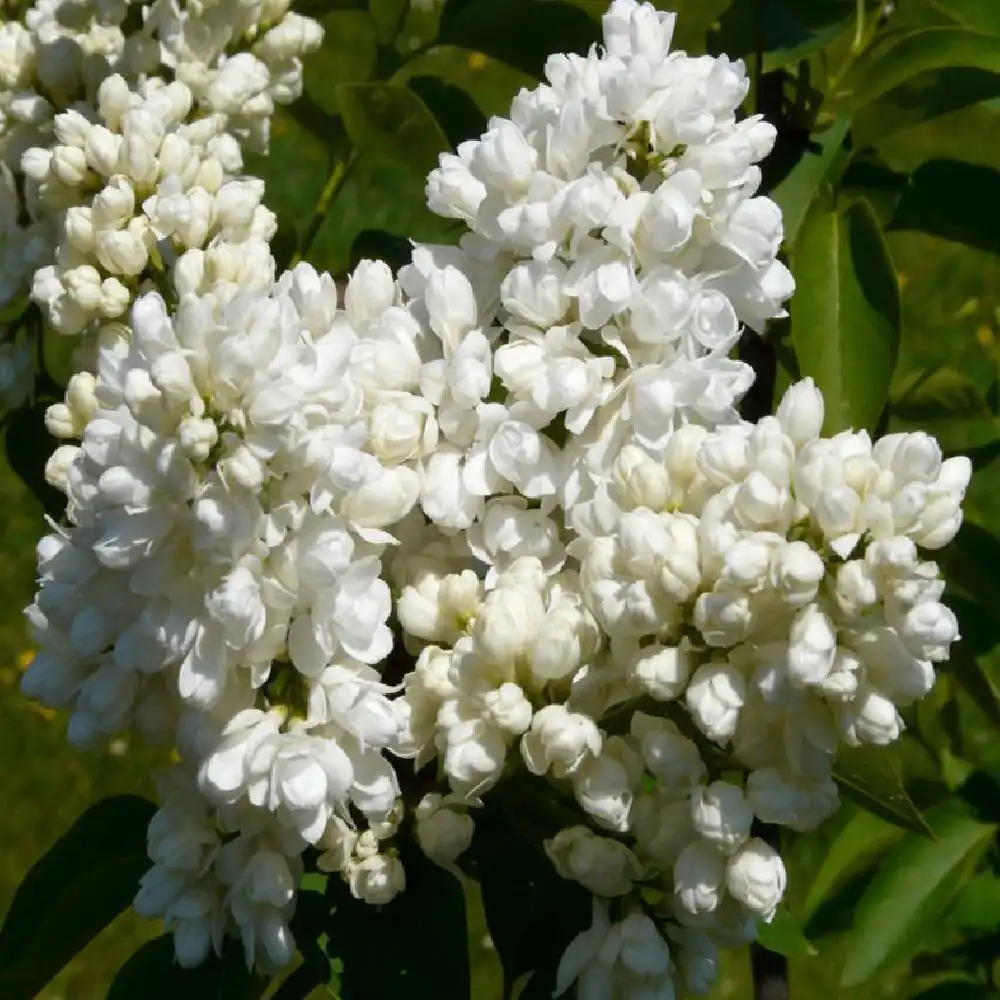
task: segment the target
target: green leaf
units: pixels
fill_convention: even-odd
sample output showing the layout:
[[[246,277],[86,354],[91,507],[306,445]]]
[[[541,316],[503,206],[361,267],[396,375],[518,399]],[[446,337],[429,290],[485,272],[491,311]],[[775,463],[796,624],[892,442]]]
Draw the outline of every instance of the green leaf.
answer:
[[[377,1000],[400,997],[409,1000],[462,1000],[469,997],[470,983],[464,893],[457,878],[430,862],[420,851],[410,848],[402,854],[407,883],[405,890],[386,906],[375,907],[353,899],[344,889],[336,897],[336,906],[330,924],[330,947],[336,949],[344,964],[340,976],[342,1000]]]
[[[925,936],[938,925],[942,915],[960,887],[996,834],[996,827],[979,822],[962,813],[944,811],[938,814],[933,824],[935,840],[908,835],[889,851],[861,900],[855,916],[854,926],[845,950],[847,957],[840,982],[843,987],[854,987],[911,953]]]
[[[469,0],[447,4],[441,18],[438,42],[455,45],[481,52],[540,78],[545,63],[552,52],[572,52],[584,54],[601,39],[598,25],[582,10],[562,0]]]
[[[770,923],[758,922],[757,942],[769,951],[791,958],[814,957],[819,953],[814,945],[807,939],[800,925],[783,906],[777,912]]]
[[[369,0],[368,5],[369,15],[375,28],[377,40],[382,45],[391,45],[400,33],[404,24],[409,7],[409,0]]]
[[[876,101],[866,106],[856,114],[854,132],[859,148],[880,145],[887,137],[899,131],[976,104],[1000,97],[1000,73],[968,67],[946,67],[941,69],[920,73],[901,85],[892,89]]]
[[[844,881],[869,863],[890,844],[901,836],[900,828],[867,811],[859,811],[849,819],[825,852],[822,864],[810,881],[809,891],[802,909],[805,923]]]
[[[955,160],[931,160],[921,165],[912,175],[889,226],[893,230],[917,230],[1000,255],[1000,230],[983,206],[1000,204],[1000,171],[987,167]]]
[[[368,81],[375,70],[378,57],[378,40],[372,19],[363,9],[333,11],[320,19],[325,31],[320,50],[304,61],[303,74],[304,97],[292,103],[287,110],[298,118],[303,98],[329,115],[336,115],[338,111],[336,88],[342,84]],[[315,133],[321,138],[324,132]]]
[[[934,8],[946,14],[959,25],[974,30],[1000,36],[1000,7],[995,0],[933,0]]]
[[[893,392],[891,404],[893,415],[904,420],[918,422],[946,418],[968,418],[988,415],[989,409],[978,387],[969,377],[949,366],[938,366],[911,373],[903,383]]]
[[[132,903],[141,876],[150,866],[146,848],[147,828],[156,806],[139,796],[125,795],[105,799],[90,807],[33,867],[19,886],[0,932],[0,995],[6,1000],[28,1000],[41,990],[81,949]]]
[[[236,941],[228,940],[221,959],[214,955],[196,969],[184,969],[175,962],[173,936],[165,934],[144,945],[130,957],[118,972],[105,1000],[167,1000],[254,1000],[262,996],[267,986],[266,979],[247,970],[242,948]]]
[[[825,47],[854,22],[856,10],[855,0],[761,0],[757,4],[733,3],[719,19],[718,30],[708,36],[712,51],[737,56],[749,56],[759,52],[764,53],[763,72],[769,72],[808,58]]]
[[[1000,50],[995,37],[957,27],[938,27],[903,35],[893,43],[873,49],[868,57],[862,57],[844,79],[842,88],[833,96],[835,101],[858,107],[872,102],[920,74],[949,67],[971,68],[995,73],[1000,72]]]
[[[808,210],[824,184],[835,183],[847,162],[849,154],[845,144],[850,128],[849,118],[837,118],[826,130],[808,134],[804,147],[797,150],[798,159],[776,185],[767,193],[782,209],[785,231],[785,244],[791,246],[795,243]]]
[[[962,930],[994,931],[1000,928],[1000,879],[992,873],[987,872],[978,875],[962,888],[946,914],[945,923],[950,927]]]
[[[407,87],[382,83],[344,84],[337,87],[338,104],[349,136],[362,151],[372,150],[423,175],[436,165],[439,154],[450,147],[447,137],[430,111],[416,93]]]
[[[861,199],[845,207],[837,203],[828,188],[816,199],[805,218],[791,259],[797,287],[791,306],[792,340],[802,376],[812,376],[825,396],[827,433],[849,428],[873,430],[885,406],[899,348],[900,332],[900,307],[897,277],[874,214],[868,203]]]
[[[732,5],[732,0],[662,0],[655,4],[659,9],[677,12],[677,18],[672,39],[671,48],[697,54],[708,50],[708,36],[715,31],[722,15]],[[606,10],[607,4],[601,3]]]
[[[895,752],[890,747],[862,747],[842,750],[838,756],[833,775],[842,793],[863,809],[896,826],[924,837],[933,837],[932,830],[909,796],[903,783]]]
[[[463,141],[480,137],[486,130],[487,124],[485,117],[469,94],[460,88],[435,76],[415,75],[407,79],[408,86],[417,93],[440,124],[452,148],[456,148]]]
[[[549,859],[520,836],[498,811],[492,811],[478,821],[473,850],[478,861],[478,872],[487,924],[503,969],[505,997],[509,997],[516,982],[527,973],[536,971],[522,996],[544,996],[543,987],[552,995],[555,970],[566,946],[576,935],[590,926],[592,915],[591,897],[581,886],[558,877]]]
[[[45,464],[55,448],[55,442],[45,427],[45,412],[54,399],[39,399],[14,411],[6,420],[5,443],[7,461],[12,471],[18,476],[49,516],[59,518],[66,505],[66,496],[47,483],[45,476]]]

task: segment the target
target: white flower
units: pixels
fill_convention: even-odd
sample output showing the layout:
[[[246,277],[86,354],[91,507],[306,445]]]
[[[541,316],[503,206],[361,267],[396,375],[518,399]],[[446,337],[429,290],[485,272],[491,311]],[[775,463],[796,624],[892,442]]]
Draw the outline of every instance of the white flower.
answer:
[[[595,898],[593,924],[571,942],[561,958],[557,972],[555,996],[562,996],[575,982],[580,1000],[598,1000],[603,997],[618,996],[633,998],[652,996],[666,1000],[674,1000],[674,990],[670,972],[670,949],[650,918],[641,912],[632,912],[619,923],[612,924],[605,904]]]
[[[418,843],[428,857],[442,865],[452,865],[471,844],[474,831],[473,819],[467,812],[457,806],[452,807],[447,799],[436,793],[427,793],[416,806],[416,835]]]
[[[624,895],[631,891],[633,882],[642,876],[642,867],[634,854],[624,844],[595,834],[587,827],[577,826],[562,830],[553,838],[545,841],[545,850],[561,877],[577,881],[597,896],[610,897]]]
[[[405,889],[406,881],[403,865],[395,855],[379,853],[350,863],[347,868],[347,882],[352,895],[356,898],[372,905],[384,905]]]
[[[784,894],[786,883],[786,872],[780,856],[772,847],[754,837],[727,860],[725,870],[725,883],[730,894],[754,914],[767,922],[772,919]]]
[[[553,704],[544,707],[536,712],[532,720],[530,730],[521,740],[521,750],[527,767],[534,774],[544,774],[551,768],[556,777],[564,777],[573,773],[588,757],[600,754],[603,742],[601,734],[592,720],[587,716],[570,712],[563,705]]]
[[[669,701],[678,698],[683,692],[691,675],[693,664],[689,645],[683,641],[677,647],[653,645],[647,646],[640,650],[629,668],[636,683],[643,691],[659,701]]]
[[[798,612],[792,623],[789,640],[787,664],[789,676],[795,686],[821,685],[832,670],[837,641],[836,630],[832,621],[817,605],[809,605]]]
[[[606,829],[621,833],[628,831],[635,795],[640,785],[642,770],[642,758],[622,737],[610,737],[598,755],[584,758],[572,774],[575,798],[583,809]]]
[[[723,742],[731,738],[736,728],[740,710],[744,703],[746,691],[745,679],[737,669],[729,664],[712,662],[699,667],[694,674],[686,691],[686,703],[700,729],[713,740]]]
[[[632,717],[631,734],[639,740],[641,752],[646,768],[661,785],[687,793],[703,779],[706,768],[696,744],[684,736],[673,722],[636,712]]]
[[[741,788],[728,782],[716,781],[706,787],[696,789],[692,795],[692,817],[694,826],[700,835],[718,847],[724,853],[731,853],[749,838],[751,824],[753,819],[753,811]]]
[[[691,843],[681,852],[674,867],[674,895],[681,907],[689,914],[696,915],[713,911],[719,906],[727,873],[727,860],[712,844],[699,840]]]
[[[806,378],[790,386],[783,396],[776,412],[777,418],[785,432],[797,447],[801,447],[820,435],[824,418],[824,399],[811,378]]]

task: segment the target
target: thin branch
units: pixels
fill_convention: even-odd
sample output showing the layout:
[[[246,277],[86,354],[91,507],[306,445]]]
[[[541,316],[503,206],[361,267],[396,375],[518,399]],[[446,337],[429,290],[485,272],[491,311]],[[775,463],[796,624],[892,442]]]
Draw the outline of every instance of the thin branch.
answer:
[[[335,161],[318,199],[312,216],[304,234],[293,256],[289,266],[293,267],[302,260],[311,248],[325,219],[329,208],[347,178],[357,159],[356,151],[352,150],[345,158],[339,158]]]

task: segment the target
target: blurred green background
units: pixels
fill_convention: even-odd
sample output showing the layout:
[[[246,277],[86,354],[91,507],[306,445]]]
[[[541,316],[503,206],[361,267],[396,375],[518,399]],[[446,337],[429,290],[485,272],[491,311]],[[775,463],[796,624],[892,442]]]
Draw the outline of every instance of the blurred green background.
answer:
[[[64,742],[64,717],[30,704],[18,691],[19,674],[30,657],[21,611],[32,596],[34,544],[45,528],[40,508],[5,464],[0,469],[3,536],[0,546],[0,800],[5,804],[0,829],[0,914],[6,911],[17,885],[35,861],[96,798],[119,791],[151,792],[148,770],[156,761],[146,750],[121,738],[102,751],[77,753]],[[1000,258],[915,232],[895,232],[887,237],[900,279],[904,322],[902,352],[894,384],[902,389],[914,373],[940,363],[968,378],[987,399],[1000,370]],[[424,240],[446,238],[453,230],[422,209],[422,175],[409,151],[388,149],[384,154],[363,154],[352,168],[329,214],[317,229],[309,260],[340,274],[350,267],[352,242],[362,229],[383,228]],[[885,167],[905,174],[930,158],[956,158],[1000,169],[1000,106],[986,101],[905,129],[889,130],[898,109],[885,108],[886,126],[873,117],[868,133],[879,138],[874,148]],[[301,239],[327,175],[327,152],[322,143],[289,114],[275,120],[271,161],[248,164],[268,177],[268,203],[279,212],[286,238],[290,222]],[[367,78],[376,66],[376,39],[367,16],[362,11],[338,11],[326,16],[327,40],[307,70],[308,91],[328,113],[335,83]],[[46,1000],[101,1000],[116,969],[140,942],[159,930],[128,913],[112,925],[40,995]],[[419,55],[406,75],[440,75],[469,92],[483,116],[502,112],[527,76],[477,52],[444,48]],[[840,948],[836,928],[818,943],[819,956],[792,960],[792,997],[813,1000],[862,995],[874,999],[896,996],[899,976],[888,976],[851,993],[838,991]],[[1000,770],[1000,750],[979,707],[945,677],[925,711],[930,716],[945,711],[958,716],[961,758]],[[1000,460],[984,461],[974,477],[966,516],[989,529],[1000,530]],[[931,421],[928,429],[944,435],[949,448],[978,447],[1000,438],[1000,418],[989,412],[964,421]],[[473,996],[490,1000],[498,995],[497,964],[473,897],[470,944],[476,978]],[[791,906],[808,890],[808,874],[821,860],[825,841],[819,836],[793,852]],[[716,996],[738,1000],[750,997],[746,954],[728,957]],[[413,10],[395,47],[402,53],[424,46],[433,29],[434,11]],[[900,6],[923,23],[943,24],[935,3],[901,0]],[[906,754],[910,773],[919,772],[922,749],[913,745]],[[1000,223],[1000,204],[984,204],[982,209]],[[943,930],[940,947],[948,947],[948,932]]]

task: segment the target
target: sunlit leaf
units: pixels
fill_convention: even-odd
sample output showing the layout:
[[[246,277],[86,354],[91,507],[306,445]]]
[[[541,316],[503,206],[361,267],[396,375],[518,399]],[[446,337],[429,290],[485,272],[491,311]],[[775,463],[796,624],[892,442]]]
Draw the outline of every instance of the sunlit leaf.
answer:
[[[887,853],[860,902],[855,917],[854,926],[845,950],[847,956],[841,979],[842,987],[854,987],[906,957],[933,929],[984,851],[996,835],[996,826],[981,823],[961,812],[940,812],[932,823],[935,837],[931,840],[908,834]]]
[[[848,152],[844,144],[850,128],[850,121],[846,118],[840,118],[824,131],[810,133],[797,161],[768,194],[782,209],[785,232],[785,242],[789,247],[795,243],[808,210],[819,193],[823,184],[834,181],[847,162]]]
[[[851,875],[866,865],[890,844],[901,836],[900,828],[867,811],[858,811],[844,826],[824,854],[822,864],[810,880],[809,891],[802,909],[806,920],[816,911],[824,900]]]
[[[816,948],[806,937],[799,923],[785,908],[781,907],[770,923],[758,922],[757,942],[769,951],[791,958],[813,957],[819,953]]]
[[[925,837],[932,836],[931,830],[923,816],[912,801],[905,788],[893,749],[889,747],[863,747],[843,750],[839,753],[834,770],[834,777],[843,794],[867,811],[892,824]]]
[[[949,67],[971,68],[995,73],[1000,72],[1000,48],[995,37],[957,27],[939,27],[901,35],[893,43],[873,49],[870,55],[861,58],[844,80],[834,98],[855,107],[868,104],[920,74]]]
[[[900,309],[897,277],[871,206],[862,200],[845,205],[837,202],[828,189],[817,198],[806,216],[791,258],[798,291],[791,302],[792,341],[802,376],[812,376],[825,395],[827,432],[849,428],[873,430],[885,406],[899,347],[900,331]]]

